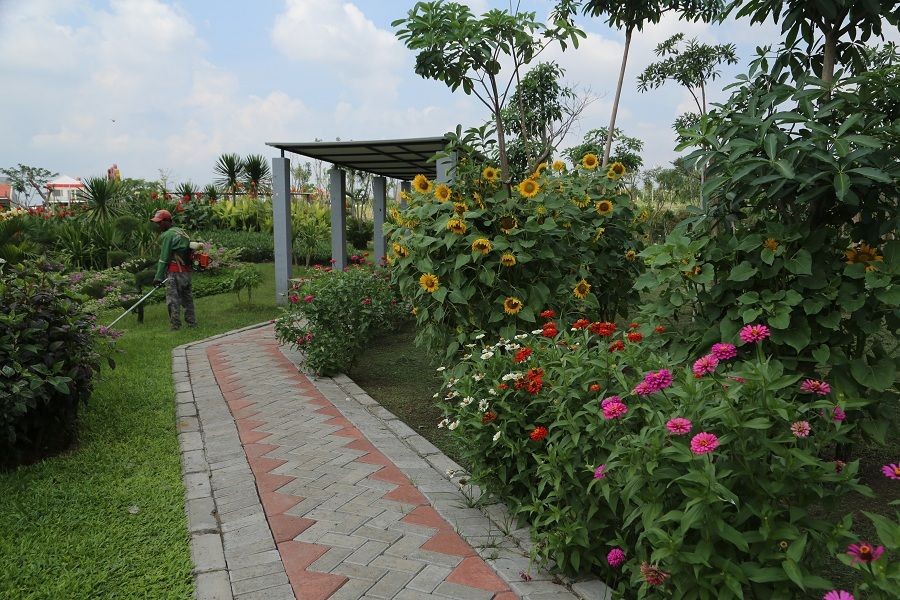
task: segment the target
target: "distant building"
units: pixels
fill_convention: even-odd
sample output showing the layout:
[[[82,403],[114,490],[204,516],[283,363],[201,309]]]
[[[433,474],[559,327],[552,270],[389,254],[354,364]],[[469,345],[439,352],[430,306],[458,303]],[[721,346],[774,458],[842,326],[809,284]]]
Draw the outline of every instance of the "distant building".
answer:
[[[14,205],[15,199],[15,193],[11,183],[4,181],[0,181],[0,210],[9,210]]]
[[[45,187],[49,192],[49,204],[53,205],[58,204],[64,204],[68,205],[83,202],[83,199],[79,196],[79,192],[84,190],[85,186],[80,178],[73,178],[63,175],[61,175],[46,184]]]

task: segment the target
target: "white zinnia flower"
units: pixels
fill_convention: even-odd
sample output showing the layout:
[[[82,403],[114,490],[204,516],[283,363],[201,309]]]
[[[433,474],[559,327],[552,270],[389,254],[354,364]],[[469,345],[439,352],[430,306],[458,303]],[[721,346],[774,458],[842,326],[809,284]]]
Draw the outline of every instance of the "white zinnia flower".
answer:
[[[516,340],[520,340],[524,339],[528,337],[528,334],[524,333],[514,336]]]
[[[493,437],[493,441],[495,442],[498,441],[501,436],[501,432],[502,431],[498,430]]]
[[[488,393],[495,396],[497,395],[497,391],[495,389],[491,388],[489,390],[488,388]]]
[[[533,331],[531,333],[535,335],[541,334],[543,333],[543,329],[539,329],[535,330],[531,330]]]
[[[463,407],[467,406],[473,402],[474,402],[474,398],[470,396],[468,396],[463,398],[460,402],[460,406],[464,406]]]
[[[479,411],[483,412],[487,410],[489,406],[489,402],[485,399],[481,399],[479,402]]]
[[[484,338],[485,337],[485,333],[481,333],[475,336],[475,340],[480,340]]]
[[[441,366],[437,368],[436,371],[441,372],[446,370],[446,368],[445,366]]]
[[[494,356],[494,355],[493,351],[487,350],[481,354],[481,359],[483,360],[487,360]]]
[[[456,420],[448,425],[448,429],[451,430],[455,430],[459,425],[459,420]]]
[[[475,373],[477,374],[473,375],[473,380],[477,382],[483,380],[484,376],[484,375],[480,373]]]
[[[446,418],[439,422],[437,426],[438,428],[442,428],[448,425],[449,421]]]

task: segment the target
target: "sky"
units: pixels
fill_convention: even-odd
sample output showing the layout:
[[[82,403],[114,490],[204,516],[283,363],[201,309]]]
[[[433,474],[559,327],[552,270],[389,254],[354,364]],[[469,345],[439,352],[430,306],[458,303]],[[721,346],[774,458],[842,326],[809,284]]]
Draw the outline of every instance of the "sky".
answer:
[[[171,186],[187,180],[202,186],[214,180],[215,159],[222,153],[277,155],[265,142],[398,138],[440,135],[455,128],[481,125],[490,115],[476,99],[414,74],[414,55],[395,37],[391,22],[406,15],[414,0],[0,0],[0,76],[3,92],[0,96],[0,168],[25,163],[75,177],[101,176],[115,162],[124,177],[156,179],[164,172]],[[724,68],[716,90],[742,72],[758,46],[778,41],[777,25],[750,26],[748,20],[717,25],[686,23],[669,18],[634,35],[617,123],[628,134],[645,140],[645,165],[663,165],[677,156],[672,121],[694,104],[688,93],[674,84],[645,94],[636,90],[636,77],[653,59],[654,46],[678,31],[707,43],[736,43],[740,65]],[[600,19],[581,18],[580,25],[588,35],[577,50],[548,49],[543,57],[557,61],[566,71],[565,84],[597,96],[569,135],[567,146],[578,142],[585,131],[607,125],[624,42],[624,33],[605,26]],[[521,7],[544,19],[553,7],[553,0],[522,0]],[[510,6],[507,1],[467,0],[474,12]],[[711,100],[722,100],[725,94],[713,90]]]

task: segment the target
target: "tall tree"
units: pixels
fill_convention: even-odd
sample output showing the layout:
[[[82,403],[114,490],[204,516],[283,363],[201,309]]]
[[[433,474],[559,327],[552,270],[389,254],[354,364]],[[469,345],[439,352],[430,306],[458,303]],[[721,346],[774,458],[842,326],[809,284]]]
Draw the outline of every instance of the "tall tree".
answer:
[[[722,0],[694,0],[686,2],[677,0],[662,1],[656,0],[559,0],[554,12],[557,21],[570,22],[580,7],[584,14],[596,17],[605,16],[606,22],[610,27],[625,30],[625,42],[603,157],[602,166],[607,167],[613,141],[617,115],[630,47],[634,30],[642,31],[645,25],[658,23],[666,12],[677,12],[681,18],[692,21],[702,20],[709,21],[719,17],[724,6]]]
[[[19,193],[24,194],[26,199],[26,204],[30,204],[30,199],[35,192],[40,196],[45,203],[49,202],[50,197],[49,190],[45,187],[48,182],[58,175],[58,173],[50,171],[44,168],[27,166],[20,163],[15,168],[10,168],[0,169],[0,173],[8,177],[14,190]]]
[[[244,171],[244,164],[239,155],[232,153],[226,153],[219,157],[215,167],[215,172],[219,176],[216,181],[223,189],[227,193],[231,193],[233,201],[235,198],[239,183]]]
[[[515,12],[493,9],[476,18],[467,6],[453,2],[418,2],[408,13],[406,18],[394,21],[391,26],[400,27],[396,35],[409,49],[417,52],[415,72],[422,77],[442,81],[453,90],[461,88],[467,95],[472,94],[488,108],[495,124],[502,180],[508,185],[510,180],[505,127],[501,117],[513,83],[519,80],[521,67],[528,64],[553,42],[558,42],[564,48],[568,39],[577,47],[578,38],[585,35],[570,23],[559,19],[551,28],[537,21],[534,12]],[[510,76],[504,80],[500,74],[503,61],[510,66]]]
[[[807,0],[733,0],[728,4],[727,13],[735,12],[738,17],[750,16],[752,24],[771,20],[782,25],[784,50],[777,60],[790,67],[796,79],[802,73],[813,71],[824,81],[829,82],[833,80],[836,65],[851,66],[857,72],[861,71],[868,60],[866,46],[872,36],[882,37],[882,27],[885,22],[896,27],[900,21],[900,0],[818,0],[814,2]]]

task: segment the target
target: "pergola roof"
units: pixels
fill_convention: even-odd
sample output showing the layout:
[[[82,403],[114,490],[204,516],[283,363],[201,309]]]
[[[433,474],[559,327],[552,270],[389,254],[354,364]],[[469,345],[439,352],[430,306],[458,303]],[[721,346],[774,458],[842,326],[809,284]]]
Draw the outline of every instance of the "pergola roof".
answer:
[[[351,168],[395,179],[410,180],[420,173],[432,178],[436,178],[436,161],[428,161],[434,154],[444,149],[447,140],[443,136],[439,137],[387,140],[333,142],[291,143],[268,142],[267,145],[286,151],[331,163],[337,166]]]

